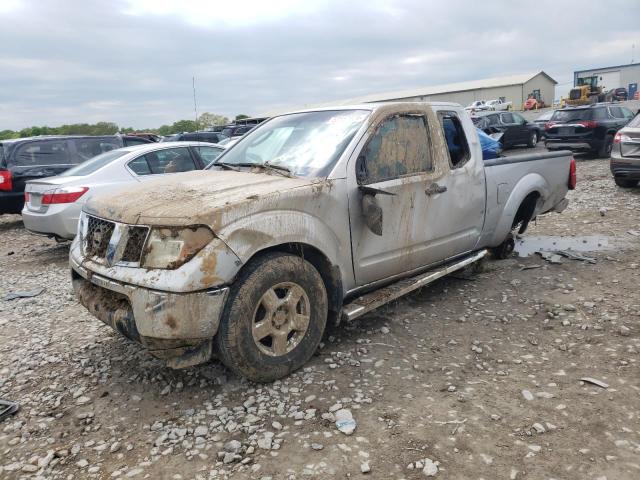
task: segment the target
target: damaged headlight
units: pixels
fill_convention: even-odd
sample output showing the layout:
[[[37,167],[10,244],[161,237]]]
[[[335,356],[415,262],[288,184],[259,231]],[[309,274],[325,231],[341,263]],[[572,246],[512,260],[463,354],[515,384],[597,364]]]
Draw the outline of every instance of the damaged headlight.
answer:
[[[145,268],[174,269],[178,268],[190,260],[201,250],[214,239],[214,234],[209,228],[201,226],[193,226],[195,227],[177,228],[164,227],[152,229],[147,240],[141,265]]]

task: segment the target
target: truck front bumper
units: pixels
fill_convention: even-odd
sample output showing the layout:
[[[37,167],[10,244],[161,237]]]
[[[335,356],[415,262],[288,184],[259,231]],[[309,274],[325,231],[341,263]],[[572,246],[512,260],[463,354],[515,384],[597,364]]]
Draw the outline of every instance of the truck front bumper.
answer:
[[[73,287],[79,301],[96,317],[128,338],[142,344],[156,357],[165,360],[171,368],[184,368],[205,362],[212,357],[212,338],[216,334],[229,289],[225,288],[187,293],[172,293],[153,290],[116,281],[93,273],[71,258],[72,278]]]

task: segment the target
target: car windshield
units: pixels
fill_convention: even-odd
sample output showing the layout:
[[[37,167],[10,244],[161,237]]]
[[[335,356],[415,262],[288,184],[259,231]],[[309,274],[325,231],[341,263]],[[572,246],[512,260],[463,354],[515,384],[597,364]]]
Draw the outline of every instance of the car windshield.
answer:
[[[592,109],[571,109],[569,110],[556,110],[551,118],[552,121],[556,122],[560,122],[583,121],[592,119]]]
[[[219,164],[242,166],[264,166],[283,169],[296,176],[313,177],[325,176],[342,153],[370,112],[365,110],[337,110],[290,114],[274,118],[247,134],[230,150],[221,155],[208,169]]]
[[[112,150],[96,156],[89,160],[63,172],[60,176],[85,176],[91,174],[115,160],[131,152],[130,151],[120,150]]]

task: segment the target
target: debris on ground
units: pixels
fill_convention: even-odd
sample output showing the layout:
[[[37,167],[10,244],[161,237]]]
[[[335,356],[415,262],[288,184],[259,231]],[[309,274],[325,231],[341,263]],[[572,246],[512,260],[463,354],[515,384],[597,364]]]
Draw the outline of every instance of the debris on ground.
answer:
[[[338,430],[346,435],[351,435],[355,431],[356,427],[356,422],[352,415],[351,411],[347,409],[340,409],[335,412],[335,417],[336,419],[335,423]]]
[[[0,422],[11,415],[15,414],[19,409],[19,405],[18,403],[6,400],[0,398]]]
[[[600,387],[604,389],[606,389],[610,386],[608,384],[599,380],[589,377],[582,377],[584,378],[580,378],[580,381],[594,385]]]
[[[35,290],[25,291],[8,292],[2,299],[4,301],[8,301],[21,298],[30,298],[35,297],[43,293],[47,289],[43,288],[33,289]]]

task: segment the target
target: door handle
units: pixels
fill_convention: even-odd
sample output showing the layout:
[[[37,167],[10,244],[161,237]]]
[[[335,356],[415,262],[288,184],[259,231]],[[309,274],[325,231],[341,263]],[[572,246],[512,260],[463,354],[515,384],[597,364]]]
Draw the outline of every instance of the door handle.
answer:
[[[447,191],[447,187],[446,186],[442,186],[436,183],[431,183],[425,190],[425,194],[429,196],[446,192]]]

